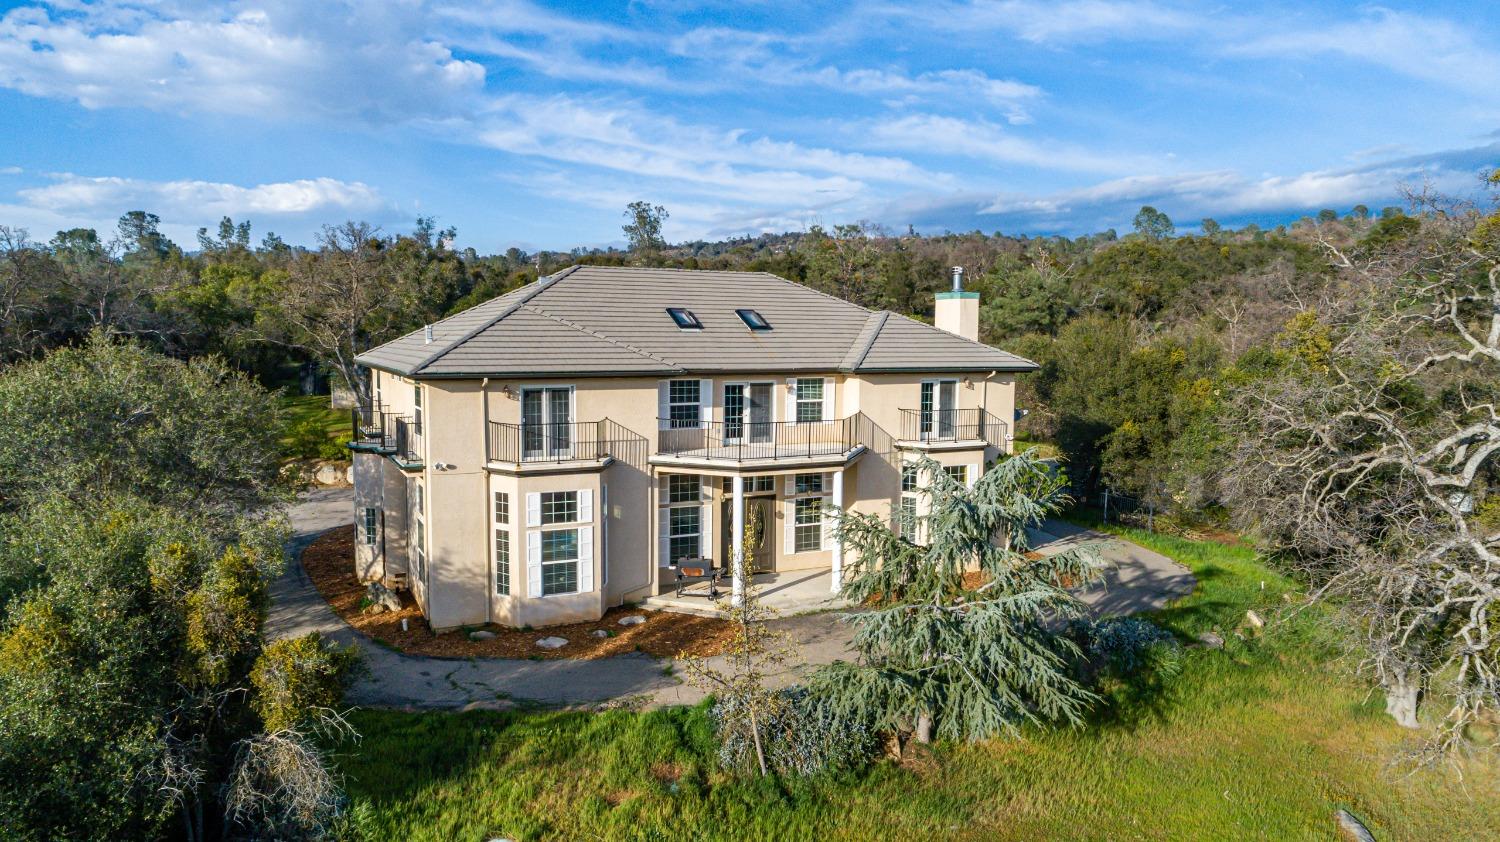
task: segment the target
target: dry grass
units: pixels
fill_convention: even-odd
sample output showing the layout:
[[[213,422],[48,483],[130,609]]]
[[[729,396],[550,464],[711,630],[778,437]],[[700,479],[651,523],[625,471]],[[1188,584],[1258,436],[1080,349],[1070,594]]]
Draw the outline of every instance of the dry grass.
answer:
[[[301,563],[314,584],[336,613],[355,629],[382,644],[408,654],[455,658],[599,659],[637,651],[658,657],[719,655],[733,630],[723,619],[633,609],[611,608],[600,621],[556,626],[531,631],[484,625],[434,635],[409,593],[402,594],[403,610],[395,612],[369,613],[362,609],[366,586],[354,576],[354,526],[337,528],[315,540],[304,552]],[[568,639],[568,645],[556,650],[545,650],[535,646],[537,640],[553,635]],[[494,640],[471,641],[466,632],[483,629],[496,633]],[[631,626],[619,626],[619,620],[628,616],[644,616],[647,622]],[[597,639],[590,634],[600,628],[612,636]],[[403,618],[408,622],[408,630],[400,628]]]

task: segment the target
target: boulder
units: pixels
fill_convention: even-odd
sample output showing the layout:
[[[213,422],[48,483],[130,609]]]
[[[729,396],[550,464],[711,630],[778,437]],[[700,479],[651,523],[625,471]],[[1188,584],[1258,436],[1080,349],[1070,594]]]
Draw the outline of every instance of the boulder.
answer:
[[[610,637],[610,631],[603,629],[596,629],[590,632],[591,637],[598,638],[606,638]]]
[[[382,610],[399,611],[402,607],[401,600],[395,593],[378,581],[368,583],[366,596],[372,606],[380,606]]]
[[[320,463],[317,467],[314,473],[314,480],[318,485],[329,486],[338,485],[341,483],[342,473],[339,466],[333,463]]]
[[[1341,838],[1350,842],[1375,842],[1375,838],[1360,820],[1344,809],[1339,809],[1335,814],[1336,825]]]
[[[345,476],[347,484],[352,486],[355,481],[354,466],[352,464],[346,469]]]
[[[1250,610],[1246,612],[1245,621],[1252,628],[1258,631],[1264,628],[1265,622],[1263,618],[1254,610]]]
[[[469,633],[468,637],[472,641],[482,641],[495,639],[497,636],[495,632],[484,630],[477,630]]]
[[[622,626],[632,626],[641,624],[647,621],[644,616],[636,615],[629,616],[618,619],[618,624]]]
[[[1196,637],[1199,645],[1205,648],[1214,649],[1223,649],[1225,644],[1224,639],[1217,633],[1210,631],[1200,632]]]
[[[556,650],[566,645],[569,641],[564,638],[553,636],[549,636],[536,641],[536,646],[550,650]]]

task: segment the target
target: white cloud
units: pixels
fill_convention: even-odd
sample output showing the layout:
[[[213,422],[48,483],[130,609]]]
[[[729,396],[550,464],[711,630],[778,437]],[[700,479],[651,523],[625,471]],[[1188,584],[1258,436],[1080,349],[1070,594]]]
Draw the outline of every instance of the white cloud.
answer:
[[[1131,168],[1150,168],[1156,163],[1137,156],[1113,156],[1091,152],[1072,145],[1049,140],[1035,141],[1023,138],[997,125],[981,120],[966,120],[927,114],[913,114],[897,118],[874,121],[866,136],[873,145],[886,148],[954,155],[1006,164],[1018,164],[1049,170],[1116,172]]]
[[[1192,13],[1147,0],[1064,0],[1060,2],[1043,2],[1039,0],[972,0],[932,6],[928,5],[888,7],[885,12],[905,18],[919,17],[937,29],[957,32],[992,31],[1009,32],[1028,42],[1051,45],[1126,39],[1169,39],[1201,26],[1202,13]]]
[[[145,209],[182,222],[194,220],[212,221],[227,215],[238,218],[312,214],[365,213],[387,207],[377,190],[363,183],[321,178],[247,186],[194,180],[154,181],[114,177],[84,177],[72,174],[59,174],[51,184],[21,189],[16,194],[30,207],[68,215],[117,215],[131,209]]]
[[[421,12],[413,7],[320,3],[315,6],[270,0],[256,8],[242,10],[96,4],[52,10],[33,6],[15,8],[0,18],[0,84],[30,95],[74,100],[87,108],[142,107],[165,111],[250,114],[265,118],[315,115],[380,123],[449,116],[484,88],[485,72],[479,63],[455,57],[447,46],[410,33],[421,32]]]
[[[6,166],[4,167],[0,167],[0,175],[17,175],[23,173],[23,169],[18,166]]]

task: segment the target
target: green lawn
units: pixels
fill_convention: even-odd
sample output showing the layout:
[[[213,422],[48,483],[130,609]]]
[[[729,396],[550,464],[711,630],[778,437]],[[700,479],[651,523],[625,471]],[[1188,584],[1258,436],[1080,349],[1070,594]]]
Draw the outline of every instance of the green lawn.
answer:
[[[1231,641],[1226,651],[1191,650],[1182,673],[1154,698],[1117,701],[1086,730],[1033,733],[1028,739],[975,746],[940,746],[930,755],[901,766],[884,762],[861,774],[804,781],[734,781],[715,770],[713,745],[703,708],[597,714],[561,712],[423,714],[359,711],[352,718],[364,739],[340,750],[339,761],[363,828],[371,839],[449,840],[516,839],[863,839],[874,838],[1047,839],[1332,839],[1332,812],[1342,806],[1367,820],[1379,839],[1500,839],[1500,796],[1494,769],[1467,766],[1462,789],[1450,773],[1407,773],[1386,764],[1407,736],[1382,715],[1380,702],[1345,674],[1314,616],[1285,623],[1265,643],[1241,644],[1230,633],[1248,607],[1274,612],[1290,583],[1257,563],[1251,550],[1117,530],[1192,567],[1201,582],[1196,595],[1161,614],[1160,621],[1186,636],[1217,625]]]
[[[352,438],[352,420],[349,410],[331,409],[329,395],[283,395],[280,400],[284,416],[283,431],[280,442],[284,458],[348,458],[348,451],[341,446]]]

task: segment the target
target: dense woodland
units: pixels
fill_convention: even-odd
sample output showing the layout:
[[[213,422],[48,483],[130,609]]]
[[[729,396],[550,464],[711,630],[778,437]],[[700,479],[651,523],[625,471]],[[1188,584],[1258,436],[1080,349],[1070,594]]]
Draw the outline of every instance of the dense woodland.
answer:
[[[1275,230],[1226,230],[1210,219],[1200,221],[1201,234],[1176,236],[1166,214],[1144,207],[1129,234],[1036,238],[995,233],[895,234],[867,223],[713,242],[664,243],[660,231],[666,209],[636,203],[626,213],[630,249],[483,255],[462,247],[457,232],[420,218],[411,232],[391,234],[354,221],[326,228],[313,248],[291,247],[272,234],[256,239],[250,223],[225,219],[184,246],[161,236],[156,216],[135,210],[122,216],[115,232],[71,229],[44,241],[0,225],[0,361],[36,357],[52,347],[76,343],[96,328],[136,337],[174,356],[218,355],[272,387],[290,384],[302,364],[316,363],[337,383],[361,388],[354,353],[578,262],[768,271],[861,304],[931,320],[933,293],[947,287],[949,266],[964,266],[970,288],[982,292],[981,338],[1043,364],[1040,373],[1023,378],[1020,404],[1031,412],[1017,430],[1025,439],[1058,443],[1083,491],[1111,490],[1162,509],[1211,510],[1220,501],[1202,471],[1219,384],[1241,363],[1299,330],[1298,314],[1312,312],[1333,275],[1324,244],[1376,243],[1403,234],[1415,221],[1394,207],[1373,214],[1361,205],[1342,215],[1331,210]]]

